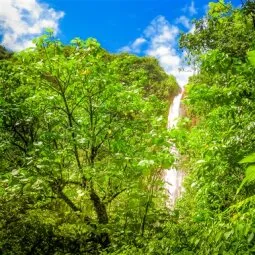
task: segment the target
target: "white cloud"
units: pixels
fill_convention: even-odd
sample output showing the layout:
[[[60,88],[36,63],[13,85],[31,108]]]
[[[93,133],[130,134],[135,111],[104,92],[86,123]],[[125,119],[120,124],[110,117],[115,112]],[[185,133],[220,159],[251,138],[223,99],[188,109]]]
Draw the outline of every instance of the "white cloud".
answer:
[[[142,53],[157,58],[159,62],[166,72],[175,76],[179,84],[179,85],[183,86],[187,83],[188,79],[193,73],[191,70],[187,71],[187,67],[183,63],[184,54],[178,54],[177,49],[178,45],[178,39],[180,31],[178,27],[169,23],[164,16],[159,16],[154,19],[151,23],[144,31],[142,37],[138,37],[146,39],[146,50],[142,51]],[[125,46],[130,49],[130,52],[134,52],[130,46]],[[122,50],[126,47],[124,47],[120,50]]]
[[[144,43],[147,41],[143,38],[141,37],[139,38],[137,38],[132,45],[134,48],[138,48],[139,47]]]
[[[59,19],[64,16],[64,12],[59,11],[59,12],[51,8],[46,4],[40,3],[36,0],[0,0],[0,33],[2,36],[2,44],[8,48],[17,51],[21,50],[28,47],[32,46],[32,39],[36,36],[42,34],[45,28],[51,28],[57,33],[59,30]]]
[[[194,33],[196,28],[195,24],[192,24],[188,32],[188,33],[192,33],[193,34]]]
[[[192,0],[189,6],[188,5],[183,8],[184,13],[185,12],[188,12],[189,15],[192,16],[196,14],[197,14],[197,9],[196,9],[194,1]]]
[[[185,16],[184,15],[180,16],[180,17],[176,19],[176,23],[178,24],[182,24],[185,28],[190,29],[191,27],[192,26],[190,20]]]
[[[194,15],[197,14],[197,11],[195,7],[194,1],[192,1],[190,6],[188,8],[190,15]]]
[[[141,51],[141,47],[146,41],[146,39],[142,37],[140,37],[136,39],[133,43],[128,46],[124,46],[124,47],[120,49],[120,51],[127,52],[140,53]]]

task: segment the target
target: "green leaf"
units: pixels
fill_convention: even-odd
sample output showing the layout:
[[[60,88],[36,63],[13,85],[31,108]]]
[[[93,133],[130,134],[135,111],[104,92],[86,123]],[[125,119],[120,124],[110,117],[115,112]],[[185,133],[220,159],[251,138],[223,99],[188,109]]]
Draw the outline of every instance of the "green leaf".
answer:
[[[240,161],[238,162],[242,164],[245,163],[255,163],[255,153],[253,153],[247,156],[243,159]]]
[[[255,67],[255,51],[250,51],[247,53],[248,57],[249,60],[253,67],[254,65]]]
[[[224,236],[227,240],[232,234],[233,236],[234,231],[232,230],[227,232],[224,234]]]
[[[237,191],[237,195],[238,194],[244,185],[250,182],[255,181],[255,164],[251,165],[246,169],[245,177],[242,182],[240,186]]]
[[[249,236],[247,241],[248,241],[249,244],[253,239],[254,237],[254,232],[252,232]]]

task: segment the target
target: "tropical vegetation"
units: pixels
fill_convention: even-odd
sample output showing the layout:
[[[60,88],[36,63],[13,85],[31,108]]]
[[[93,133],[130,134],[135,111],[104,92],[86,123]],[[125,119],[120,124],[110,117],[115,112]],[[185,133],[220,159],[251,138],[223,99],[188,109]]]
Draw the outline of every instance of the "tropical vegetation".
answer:
[[[207,13],[202,19],[194,21],[194,31],[181,35],[179,45],[187,54],[187,63],[195,70],[186,87],[182,103],[182,115],[176,128],[170,131],[166,129],[169,105],[180,90],[175,78],[166,74],[155,59],[150,57],[139,57],[128,53],[111,54],[104,50],[96,40],[91,38],[84,41],[76,37],[67,46],[54,37],[51,29],[35,40],[36,47],[16,53],[10,53],[0,46],[0,246],[0,254],[141,254],[171,254],[175,255],[198,254],[237,254],[242,255],[255,253],[255,85],[255,2],[251,0],[245,2],[237,8],[222,0],[210,3]],[[178,168],[185,172],[184,191],[174,207],[169,207],[167,194],[164,187],[164,171],[174,164],[176,158],[168,152],[174,143],[179,151]]]

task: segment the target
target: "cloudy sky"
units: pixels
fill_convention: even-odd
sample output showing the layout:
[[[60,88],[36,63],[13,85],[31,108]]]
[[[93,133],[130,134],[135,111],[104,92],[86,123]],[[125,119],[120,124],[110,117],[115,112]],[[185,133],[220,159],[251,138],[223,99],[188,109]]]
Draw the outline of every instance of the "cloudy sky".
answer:
[[[175,75],[178,81],[181,85],[185,84],[191,71],[182,64],[183,53],[178,50],[178,37],[181,31],[187,32],[192,30],[192,25],[191,21],[195,18],[199,18],[204,15],[209,1],[205,0],[0,0],[0,38],[1,44],[12,50],[17,51],[32,46],[31,39],[43,33],[44,29],[48,27],[53,28],[57,35],[63,42],[68,43],[73,37],[79,37],[83,39],[90,37],[94,37],[100,42],[103,47],[112,52],[126,51],[140,55],[148,55],[156,57],[167,72]],[[238,5],[241,1],[233,0],[233,4]],[[185,68],[180,73],[179,68]]]

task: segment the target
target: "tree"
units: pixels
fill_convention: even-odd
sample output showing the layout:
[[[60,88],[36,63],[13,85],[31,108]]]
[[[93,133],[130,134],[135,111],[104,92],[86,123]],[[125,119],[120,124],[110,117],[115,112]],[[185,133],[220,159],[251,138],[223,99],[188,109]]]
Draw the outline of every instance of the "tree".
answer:
[[[35,41],[38,47],[15,54],[10,60],[1,63],[0,77],[1,81],[1,186],[2,199],[8,202],[8,208],[3,208],[5,212],[14,210],[13,206],[18,199],[18,218],[5,220],[5,213],[2,214],[2,224],[9,229],[12,222],[17,220],[21,226],[28,228],[28,223],[34,225],[38,220],[40,228],[46,228],[44,236],[37,236],[48,242],[50,234],[56,242],[55,251],[78,252],[84,251],[97,254],[98,247],[107,248],[110,244],[110,233],[118,231],[110,224],[127,224],[127,213],[123,214],[124,219],[115,214],[113,210],[118,210],[119,205],[136,195],[136,200],[143,200],[148,184],[145,180],[152,178],[160,180],[160,172],[167,165],[171,164],[172,159],[168,154],[168,145],[165,127],[167,123],[158,114],[166,114],[167,101],[162,101],[160,97],[152,93],[144,92],[148,83],[153,88],[151,77],[144,67],[149,61],[154,74],[161,73],[158,84],[162,84],[166,80],[171,80],[168,85],[176,92],[178,87],[174,79],[164,74],[155,61],[148,59],[141,60],[134,56],[113,56],[102,49],[97,41],[91,38],[85,41],[75,38],[68,47],[52,37],[52,32],[50,31]],[[14,251],[9,248],[8,233],[2,230],[3,251]],[[30,252],[36,247],[37,239],[29,239],[26,249]],[[141,204],[139,210],[145,206],[148,214],[148,206],[152,207],[151,203]],[[139,68],[134,72],[130,66],[134,61]],[[21,245],[22,236],[17,236],[15,242]],[[135,223],[139,232],[139,217]],[[14,246],[16,254],[22,249]],[[155,181],[154,186],[160,187],[161,183]],[[143,233],[147,221],[143,220]],[[52,245],[47,246],[49,250],[53,250]],[[126,66],[121,69],[123,61]]]

